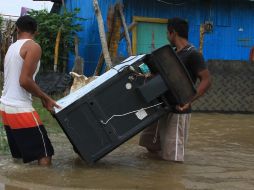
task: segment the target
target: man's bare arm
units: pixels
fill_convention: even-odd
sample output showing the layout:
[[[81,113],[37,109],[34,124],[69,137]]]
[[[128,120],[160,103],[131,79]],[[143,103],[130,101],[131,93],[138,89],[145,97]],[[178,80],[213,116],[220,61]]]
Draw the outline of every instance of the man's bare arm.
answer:
[[[210,87],[211,85],[211,77],[209,72],[208,69],[204,69],[206,70],[203,70],[198,73],[198,77],[200,81],[200,82],[197,88],[197,92],[193,98],[187,103],[181,106],[182,105],[178,105],[177,108],[177,110],[182,111],[184,111],[188,109],[189,108],[190,108],[192,102],[193,102],[199,98],[200,97],[204,95]]]
[[[47,94],[43,92],[33,79],[33,76],[37,68],[37,65],[40,59],[41,55],[41,49],[39,45],[31,41],[28,41],[22,48],[24,53],[23,54],[24,63],[22,68],[20,77],[19,81],[21,86],[30,93],[37,97],[41,99],[43,105],[47,110],[52,111],[53,111],[53,107],[59,107],[54,100],[50,98]]]

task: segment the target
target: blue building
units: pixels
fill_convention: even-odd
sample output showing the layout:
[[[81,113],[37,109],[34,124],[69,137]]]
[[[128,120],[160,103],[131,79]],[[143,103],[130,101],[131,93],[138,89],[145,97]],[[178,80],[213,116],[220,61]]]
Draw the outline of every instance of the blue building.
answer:
[[[238,60],[245,61],[249,60],[250,52],[254,44],[254,4],[253,0],[163,0],[98,0],[104,20],[105,28],[108,8],[118,2],[124,3],[124,12],[127,24],[128,25],[135,21],[138,23],[135,28],[130,34],[132,41],[132,48],[136,54],[151,52],[155,48],[157,48],[167,43],[166,34],[166,24],[168,18],[177,17],[181,17],[188,20],[190,26],[189,37],[189,41],[199,48],[200,44],[200,29],[201,25],[206,23],[209,27],[204,35],[203,46],[203,53],[206,60]],[[78,34],[80,40],[79,49],[80,55],[85,59],[85,75],[92,75],[96,67],[101,50],[101,44],[99,36],[98,25],[93,6],[93,0],[65,0],[65,6],[70,12],[76,8],[80,8],[80,12],[77,16],[88,19],[82,23],[83,27],[83,31]],[[119,46],[119,56],[127,57],[126,43],[125,39],[121,39]],[[74,56],[70,56],[68,68],[69,70],[73,67]]]

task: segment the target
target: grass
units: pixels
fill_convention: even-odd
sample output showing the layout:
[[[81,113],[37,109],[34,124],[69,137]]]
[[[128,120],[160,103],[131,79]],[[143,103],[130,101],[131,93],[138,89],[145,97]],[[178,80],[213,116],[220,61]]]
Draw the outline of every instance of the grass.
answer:
[[[1,115],[0,116],[0,153],[4,153],[5,154],[9,153],[9,149],[7,140],[4,128],[3,127]],[[0,70],[0,97],[1,95],[3,83],[3,74]]]
[[[8,143],[7,140],[5,132],[3,127],[1,126],[3,126],[1,122],[0,123],[1,127],[0,128],[0,153],[9,153]]]
[[[33,107],[35,108],[39,115],[42,121],[42,122],[46,128],[49,133],[57,133],[62,132],[62,130],[56,120],[51,114],[50,112],[49,112],[43,107],[39,98],[32,98],[34,99],[33,103]]]

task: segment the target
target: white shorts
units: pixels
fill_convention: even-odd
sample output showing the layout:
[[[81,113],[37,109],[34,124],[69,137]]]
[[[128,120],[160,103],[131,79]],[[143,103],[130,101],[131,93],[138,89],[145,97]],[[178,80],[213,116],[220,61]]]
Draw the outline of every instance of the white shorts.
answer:
[[[184,156],[185,146],[187,142],[188,138],[188,131],[190,126],[190,122],[191,114],[182,114],[170,113],[160,118],[156,126],[155,124],[145,129],[141,134],[139,144],[145,147],[150,151],[158,151],[164,160],[177,161],[184,161]]]

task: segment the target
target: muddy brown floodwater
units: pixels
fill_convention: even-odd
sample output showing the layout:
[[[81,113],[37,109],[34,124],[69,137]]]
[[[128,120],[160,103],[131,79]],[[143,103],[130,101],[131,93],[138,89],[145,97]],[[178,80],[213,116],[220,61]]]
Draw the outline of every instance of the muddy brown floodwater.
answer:
[[[138,135],[128,141],[103,158],[93,166],[89,166],[83,161],[73,152],[72,147],[64,134],[50,135],[55,149],[55,154],[52,167],[48,168],[37,167],[36,163],[28,164],[13,162],[9,155],[1,155],[0,160],[0,190],[23,190],[34,189],[39,190],[52,189],[56,190],[61,189],[65,190],[74,189],[124,189],[128,190],[137,189],[174,190],[254,190],[254,114],[225,114],[203,113],[194,113],[192,117],[189,141],[184,164],[179,164],[163,161],[147,153],[145,149],[137,145],[138,141]]]

